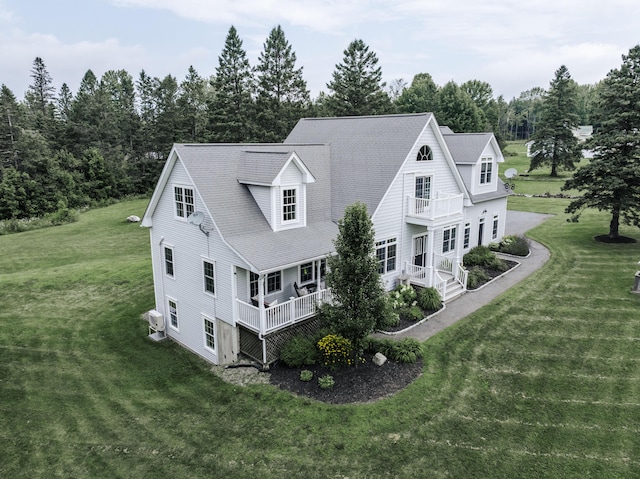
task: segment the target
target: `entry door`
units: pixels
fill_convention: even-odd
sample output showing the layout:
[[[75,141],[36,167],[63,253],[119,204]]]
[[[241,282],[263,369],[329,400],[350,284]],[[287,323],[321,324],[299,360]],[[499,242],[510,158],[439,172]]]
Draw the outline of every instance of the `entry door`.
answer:
[[[427,242],[428,234],[419,236],[415,237],[413,241],[413,264],[416,266],[427,267]]]
[[[485,220],[484,218],[480,218],[479,222],[478,237],[478,246],[482,245],[483,240],[484,236],[484,232]]]

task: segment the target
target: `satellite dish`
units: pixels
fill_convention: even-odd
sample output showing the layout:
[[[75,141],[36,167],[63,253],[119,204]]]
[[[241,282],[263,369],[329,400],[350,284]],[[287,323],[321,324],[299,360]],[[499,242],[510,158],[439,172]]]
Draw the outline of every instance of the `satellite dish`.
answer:
[[[504,176],[509,179],[514,178],[517,174],[517,170],[514,168],[509,168],[504,172]]]
[[[200,226],[203,222],[205,218],[205,216],[203,212],[197,211],[193,213],[187,218],[188,223],[193,224],[197,226]]]

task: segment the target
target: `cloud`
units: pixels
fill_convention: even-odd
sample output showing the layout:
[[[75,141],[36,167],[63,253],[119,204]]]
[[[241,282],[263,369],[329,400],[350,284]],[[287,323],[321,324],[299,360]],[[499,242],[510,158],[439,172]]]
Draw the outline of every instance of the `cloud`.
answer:
[[[139,46],[123,46],[117,39],[109,39],[99,42],[84,41],[72,43],[65,43],[53,35],[34,33],[26,33],[19,29],[13,29],[8,31],[0,32],[0,69],[3,73],[2,80],[13,92],[17,98],[21,98],[31,81],[31,68],[36,57],[42,58],[53,80],[54,85],[57,90],[63,82],[67,82],[72,91],[76,91],[81,80],[88,69],[92,69],[98,78],[108,69],[127,69],[130,73],[139,71],[146,58],[144,49]]]

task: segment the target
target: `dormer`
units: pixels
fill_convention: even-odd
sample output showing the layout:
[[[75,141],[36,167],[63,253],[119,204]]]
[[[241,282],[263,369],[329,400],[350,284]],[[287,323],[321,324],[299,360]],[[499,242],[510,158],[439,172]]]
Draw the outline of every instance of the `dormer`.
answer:
[[[283,152],[265,151],[244,151],[239,164],[238,183],[246,185],[273,231],[279,231],[306,226],[307,215],[306,192],[306,185],[315,182],[315,178],[295,151]]]

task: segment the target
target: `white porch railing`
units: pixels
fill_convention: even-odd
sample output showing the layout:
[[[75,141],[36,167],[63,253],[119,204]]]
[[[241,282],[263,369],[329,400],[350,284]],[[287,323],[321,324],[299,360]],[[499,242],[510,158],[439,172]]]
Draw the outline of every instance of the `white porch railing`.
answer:
[[[437,291],[439,294],[442,301],[446,301],[447,284],[447,280],[442,278],[436,270],[435,273],[435,282],[434,287]]]
[[[259,333],[266,334],[287,326],[316,314],[318,304],[329,301],[331,297],[330,290],[325,289],[281,303],[276,304],[264,309],[264,320],[261,322],[261,309],[245,302],[239,299],[236,299],[238,307],[238,322]]]
[[[445,272],[453,275],[454,263],[452,258],[437,254],[434,254],[434,266],[436,270]]]
[[[455,195],[440,193],[437,198],[427,199],[412,197],[408,197],[408,215],[418,217],[429,220],[436,220],[436,219],[462,213],[463,209],[463,194],[459,194]]]
[[[468,272],[460,263],[458,263],[455,269],[455,275],[456,281],[457,281],[462,285],[464,290],[468,289],[467,288]]]
[[[429,279],[429,269],[426,267],[414,265],[408,262],[405,265],[405,271],[410,277],[410,281],[417,283],[424,286],[427,286]]]

